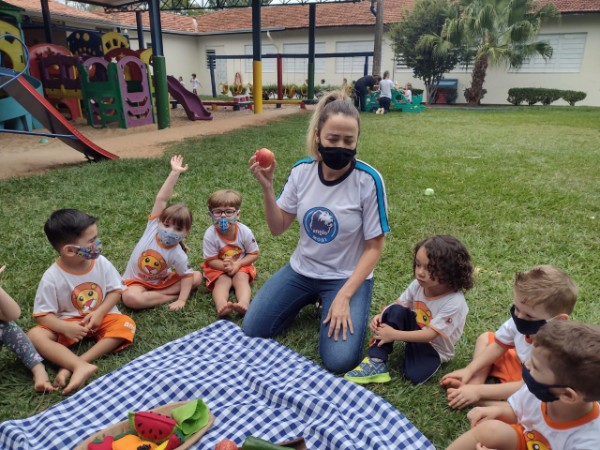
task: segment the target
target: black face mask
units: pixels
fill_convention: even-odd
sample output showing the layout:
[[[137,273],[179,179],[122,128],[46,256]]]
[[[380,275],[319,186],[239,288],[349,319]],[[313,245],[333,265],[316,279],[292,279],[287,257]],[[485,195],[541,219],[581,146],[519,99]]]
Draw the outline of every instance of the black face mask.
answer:
[[[526,367],[523,363],[522,368],[522,373],[523,379],[529,391],[538,399],[543,402],[552,402],[560,399],[550,392],[550,389],[555,388],[565,388],[569,386],[563,385],[550,385],[537,382],[531,375],[530,371]]]
[[[322,157],[324,164],[330,168],[334,170],[338,170],[342,169],[348,165],[355,157],[356,153],[356,149],[353,150],[340,147],[323,147],[319,142],[318,146],[318,150]]]
[[[518,332],[524,335],[535,335],[543,325],[545,325],[547,321],[545,320],[526,320],[518,318],[515,314],[515,305],[513,305],[510,310],[511,317],[515,323]]]

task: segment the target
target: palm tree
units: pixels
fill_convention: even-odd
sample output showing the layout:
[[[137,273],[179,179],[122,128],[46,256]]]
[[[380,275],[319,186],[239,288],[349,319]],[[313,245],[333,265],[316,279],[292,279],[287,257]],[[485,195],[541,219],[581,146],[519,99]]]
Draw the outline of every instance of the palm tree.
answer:
[[[471,85],[464,93],[469,104],[475,105],[479,104],[484,92],[483,87],[489,64],[509,63],[511,67],[519,67],[529,57],[539,55],[545,59],[551,58],[553,49],[546,41],[533,41],[538,35],[542,20],[559,16],[556,8],[550,3],[535,9],[533,0],[462,0],[458,15],[447,18],[440,36],[428,35],[423,37],[420,44],[424,48],[431,48],[441,56],[448,52],[450,48],[460,47],[465,55],[471,55],[474,61]]]

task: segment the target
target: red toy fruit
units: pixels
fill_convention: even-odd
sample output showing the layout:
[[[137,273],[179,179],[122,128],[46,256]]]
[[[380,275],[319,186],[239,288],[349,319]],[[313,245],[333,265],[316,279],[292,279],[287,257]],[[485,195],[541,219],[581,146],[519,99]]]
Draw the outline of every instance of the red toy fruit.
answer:
[[[268,167],[272,165],[274,161],[274,154],[269,149],[265,148],[261,148],[260,150],[256,151],[255,156],[256,156],[256,160],[262,168],[263,167]]]
[[[238,450],[238,448],[236,444],[232,441],[228,439],[223,439],[216,445],[215,450]]]

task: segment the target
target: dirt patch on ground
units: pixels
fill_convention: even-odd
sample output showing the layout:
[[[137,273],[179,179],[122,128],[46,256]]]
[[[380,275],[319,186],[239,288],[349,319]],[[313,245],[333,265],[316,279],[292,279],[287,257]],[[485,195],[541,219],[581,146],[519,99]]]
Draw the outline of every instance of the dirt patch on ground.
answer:
[[[214,120],[208,121],[189,121],[182,107],[171,110],[171,128],[158,130],[156,125],[150,125],[128,129],[110,128],[97,129],[89,126],[81,120],[74,125],[83,135],[104,149],[123,158],[139,158],[158,157],[163,153],[167,145],[186,138],[214,134],[219,134],[243,127],[268,123],[289,115],[304,112],[296,105],[284,105],[281,109],[271,105],[265,105],[262,114],[255,114],[249,110],[233,111],[229,109],[213,111]],[[36,136],[0,133],[0,179],[25,176],[44,172],[54,168],[85,163],[84,156],[59,140],[52,138],[46,139]]]

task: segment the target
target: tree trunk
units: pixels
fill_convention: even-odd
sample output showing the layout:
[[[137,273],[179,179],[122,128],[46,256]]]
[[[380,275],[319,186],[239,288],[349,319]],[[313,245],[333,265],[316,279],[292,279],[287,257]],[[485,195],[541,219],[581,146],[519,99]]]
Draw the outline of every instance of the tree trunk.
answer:
[[[384,0],[377,0],[376,23],[375,22],[374,44],[373,66],[372,75],[382,75],[381,67],[382,65],[382,45],[383,41],[384,17]]]
[[[488,57],[485,55],[481,55],[475,62],[472,75],[471,87],[466,91],[465,96],[468,103],[470,105],[476,106],[480,104],[481,99],[483,95],[483,85],[485,81],[486,74],[488,66]]]

